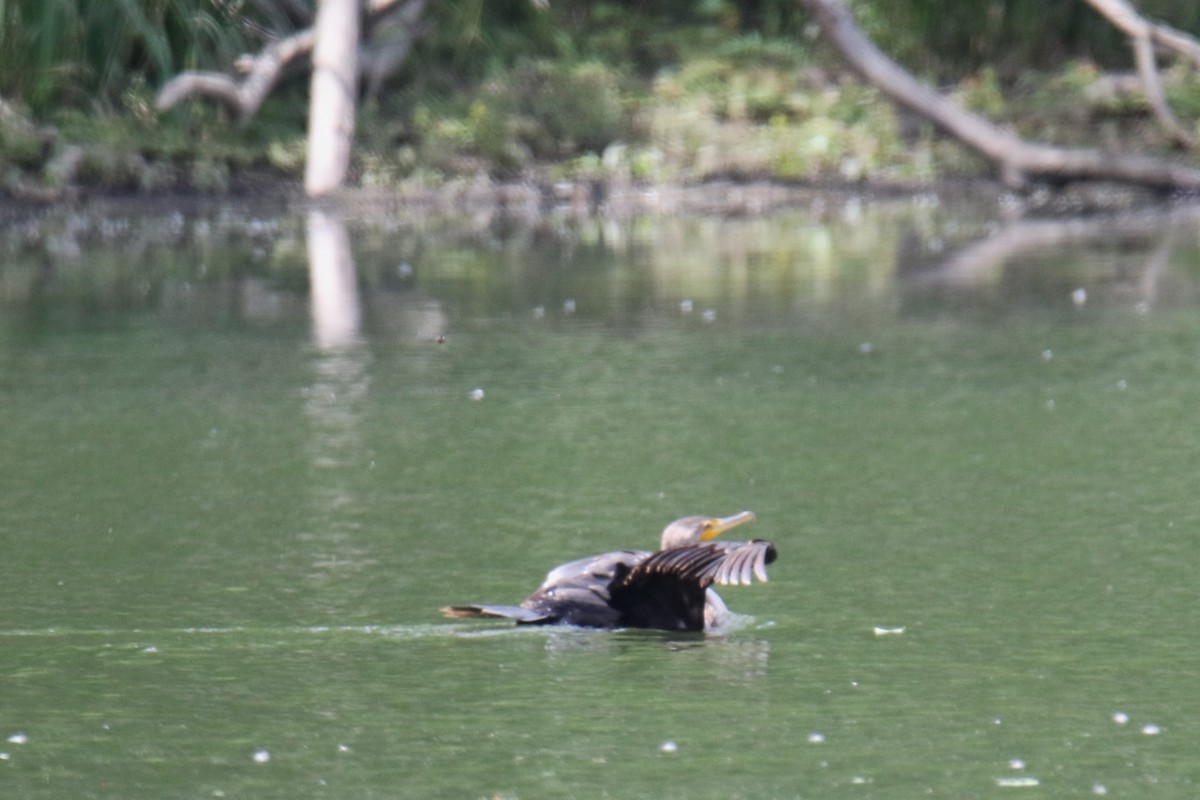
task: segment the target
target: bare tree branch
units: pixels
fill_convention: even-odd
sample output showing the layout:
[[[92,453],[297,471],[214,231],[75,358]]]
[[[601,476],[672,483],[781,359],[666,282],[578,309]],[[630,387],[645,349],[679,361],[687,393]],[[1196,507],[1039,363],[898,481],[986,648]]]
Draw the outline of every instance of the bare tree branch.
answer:
[[[155,108],[162,112],[193,96],[210,97],[234,110],[243,126],[251,120],[290,64],[302,58],[310,59],[316,39],[311,27],[273,42],[256,55],[244,55],[238,60],[237,69],[247,75],[242,81],[223,73],[196,71],[182,73],[166,83],[156,97]],[[426,0],[368,0],[366,5],[367,25],[375,25],[395,12],[413,32],[421,32],[425,29],[418,26],[418,21],[425,8]],[[382,66],[394,71],[409,51],[409,43],[401,43],[391,53],[391,58]],[[380,68],[369,61],[372,67],[368,72],[376,88],[381,79]]]
[[[1147,21],[1125,0],[1085,0],[1096,10],[1131,39],[1138,73],[1146,98],[1159,122],[1176,142],[1188,148],[1195,148],[1196,137],[1182,126],[1169,107],[1157,68],[1155,48],[1156,43],[1187,55],[1200,65],[1200,42],[1163,25]]]
[[[1111,180],[1144,185],[1161,189],[1200,189],[1200,169],[1137,154],[1113,153],[1093,149],[1065,148],[1029,142],[954,103],[914,77],[881,52],[857,26],[842,0],[800,0],[817,21],[823,33],[838,49],[856,71],[896,102],[925,118],[950,135],[979,152],[994,163],[1003,181],[1014,188],[1022,188],[1033,178],[1060,180]]]
[[[1084,0],[1120,30],[1132,38],[1147,36],[1157,45],[1191,60],[1200,68],[1200,40],[1169,26],[1147,20],[1139,14],[1127,0]]]
[[[160,111],[165,111],[192,95],[208,96],[229,106],[237,113],[242,124],[246,124],[254,115],[277,82],[284,68],[297,58],[310,56],[315,42],[313,29],[309,28],[272,44],[257,56],[244,59],[248,67],[246,78],[240,82],[222,73],[206,72],[188,72],[178,75],[162,87],[156,99],[155,108]]]

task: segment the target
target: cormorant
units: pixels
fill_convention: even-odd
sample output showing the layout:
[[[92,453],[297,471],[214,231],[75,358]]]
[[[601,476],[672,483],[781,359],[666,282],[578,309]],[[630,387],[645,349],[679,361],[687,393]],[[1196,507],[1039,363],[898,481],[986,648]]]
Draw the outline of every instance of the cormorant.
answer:
[[[495,617],[513,619],[519,624],[563,624],[594,628],[636,627],[695,632],[720,626],[728,614],[726,606],[710,585],[749,585],[754,577],[767,581],[765,566],[777,558],[775,546],[764,540],[745,542],[713,542],[714,537],[756,518],[752,512],[746,511],[724,518],[690,516],[673,521],[663,531],[660,550],[656,552],[622,550],[584,558],[558,566],[549,573],[540,587],[519,606],[495,605],[449,606],[441,611],[451,618]]]

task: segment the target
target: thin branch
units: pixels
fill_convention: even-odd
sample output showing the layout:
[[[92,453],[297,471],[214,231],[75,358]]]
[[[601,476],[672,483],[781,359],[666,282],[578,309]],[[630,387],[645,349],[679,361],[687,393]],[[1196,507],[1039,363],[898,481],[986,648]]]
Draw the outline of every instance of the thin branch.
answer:
[[[1062,180],[1114,180],[1165,189],[1200,189],[1200,170],[1168,161],[1135,154],[1113,153],[1093,149],[1063,148],[1029,142],[952,102],[918,80],[881,52],[857,26],[842,0],[800,0],[817,21],[822,31],[855,70],[894,101],[927,119],[943,131],[979,152],[995,164],[1003,181],[1010,186],[1023,188],[1030,178]]]
[[[1184,128],[1172,112],[1167,102],[1156,63],[1155,46],[1156,39],[1169,35],[1168,41],[1175,42],[1175,47],[1184,47],[1186,52],[1200,64],[1200,42],[1192,41],[1192,47],[1187,47],[1188,37],[1168,27],[1147,21],[1125,0],[1085,0],[1096,10],[1131,39],[1136,65],[1142,88],[1154,114],[1168,134],[1178,143],[1188,148],[1194,148],[1197,142],[1195,136]]]
[[[246,60],[249,66],[247,77],[240,82],[221,73],[205,72],[189,72],[180,74],[163,86],[156,99],[156,110],[165,111],[193,94],[210,97],[225,103],[237,112],[242,124],[248,123],[277,82],[284,68],[295,59],[310,56],[315,42],[313,30],[309,28],[272,44],[255,57]]]
[[[230,107],[237,115],[242,125],[248,124],[279,80],[287,66],[301,58],[311,58],[315,36],[312,28],[306,28],[269,45],[256,55],[245,55],[238,59],[237,69],[247,75],[242,80],[217,72],[194,71],[182,73],[169,81],[160,89],[155,102],[155,109],[162,112],[193,96],[209,97]],[[368,0],[366,6],[367,24],[377,24],[394,11],[402,15],[402,21],[416,30],[417,21],[424,9],[426,0]]]
[[[1200,68],[1200,39],[1166,25],[1150,21],[1141,16],[1127,0],[1085,0],[1099,13],[1107,19],[1117,28],[1132,38],[1147,36],[1157,45],[1191,60]]]

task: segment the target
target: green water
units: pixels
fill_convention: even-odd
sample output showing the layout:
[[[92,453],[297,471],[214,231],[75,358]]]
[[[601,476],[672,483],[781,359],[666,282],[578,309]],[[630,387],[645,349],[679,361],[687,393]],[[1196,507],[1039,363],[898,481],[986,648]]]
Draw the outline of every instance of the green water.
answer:
[[[983,227],[945,207],[920,204],[752,220],[650,219],[611,223],[556,221],[536,228],[373,217],[348,226],[357,284],[309,277],[318,219],[251,209],[150,216],[116,213],[12,222],[0,239],[0,796],[7,798],[452,798],[1197,797],[1200,773],[1198,426],[1200,399],[1200,246],[1188,225],[1130,240],[1038,252],[965,284],[923,280],[921,268]],[[753,533],[779,546],[769,583],[721,592],[741,622],[724,636],[511,628],[501,623],[441,620],[437,608],[454,602],[519,602],[554,564],[594,552],[650,545],[672,517],[756,511]]]

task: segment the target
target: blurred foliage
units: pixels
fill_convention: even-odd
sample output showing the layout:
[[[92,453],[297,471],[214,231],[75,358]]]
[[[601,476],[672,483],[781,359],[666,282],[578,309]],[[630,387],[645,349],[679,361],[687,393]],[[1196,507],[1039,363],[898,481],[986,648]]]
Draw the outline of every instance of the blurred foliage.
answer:
[[[514,173],[538,160],[555,160],[600,151],[629,132],[630,119],[622,106],[619,77],[599,63],[581,63],[563,69],[546,60],[524,60],[515,65],[504,79],[486,82],[460,115],[443,108],[439,114],[422,104],[414,116],[416,132],[423,144],[424,155],[434,163],[444,163],[464,151],[481,158],[491,171],[503,174]]]
[[[875,92],[845,79],[838,58],[820,43],[815,26],[795,0],[457,0],[438,0],[427,5],[428,27],[397,74],[361,107],[357,175],[363,185],[388,185],[402,179],[482,174],[510,177],[552,162],[558,176],[625,176],[648,180],[694,179],[729,173],[794,178],[929,177],[943,160],[929,128],[899,117]],[[166,79],[186,68],[231,72],[235,57],[311,23],[314,0],[0,0],[0,95],[25,123],[0,128],[0,186],[31,180],[39,164],[64,155],[64,142],[79,142],[87,151],[77,165],[101,185],[147,189],[173,185],[176,176],[186,186],[219,191],[245,167],[262,167],[295,176],[302,166],[306,89],[303,69],[287,75],[245,131],[233,130],[224,109],[198,100],[161,117],[153,110],[153,94]],[[1125,38],[1082,0],[848,0],[865,31],[903,64],[948,86],[964,104],[994,119],[1019,117],[1018,126],[1056,142],[1078,139],[1097,118],[1112,139],[1125,131],[1109,123],[1145,117],[1145,103],[1127,95],[1095,101],[1077,99],[1103,70],[1132,68]],[[1140,11],[1187,31],[1200,32],[1200,4],[1192,0],[1136,0]],[[1169,98],[1185,120],[1200,115],[1200,84],[1186,68],[1166,72]]]
[[[429,32],[417,45],[401,81],[430,96],[495,79],[520,63],[547,61],[569,65],[597,62],[630,77],[651,78],[662,70],[750,39],[765,43],[752,52],[757,56],[770,55],[772,42],[805,42],[811,23],[794,0],[704,0],[686,4],[671,0],[554,0],[543,7],[532,0],[444,0],[428,4]],[[237,55],[257,49],[264,41],[310,23],[314,0],[0,0],[0,96],[25,103],[37,114],[55,105],[116,108],[133,80],[156,86],[181,70],[197,68],[228,70]],[[1003,82],[1030,68],[1055,69],[1069,59],[1088,59],[1105,66],[1129,64],[1129,50],[1124,37],[1081,0],[849,0],[859,20],[883,49],[920,71],[957,77],[989,65]],[[1140,11],[1184,30],[1200,31],[1200,5],[1193,0],[1137,0]]]
[[[849,0],[862,26],[880,47],[913,69],[945,79],[991,66],[1002,80],[1011,80],[1027,69],[1055,70],[1071,59],[1087,59],[1108,68],[1131,69],[1132,57],[1127,38],[1083,0],[855,0]],[[1192,0],[1133,0],[1133,5],[1146,16],[1185,31],[1200,32],[1200,4]]]
[[[64,105],[86,108],[108,108],[118,105],[122,94],[135,81],[159,82],[183,69],[226,65],[247,46],[252,17],[245,16],[249,4],[243,0],[0,0],[0,95],[20,100],[37,112]]]

